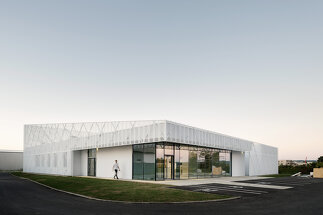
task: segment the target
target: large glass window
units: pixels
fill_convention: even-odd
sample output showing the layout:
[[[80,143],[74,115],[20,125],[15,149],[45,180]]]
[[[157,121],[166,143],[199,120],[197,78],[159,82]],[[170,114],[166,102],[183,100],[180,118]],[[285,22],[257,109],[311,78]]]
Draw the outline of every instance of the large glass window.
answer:
[[[143,151],[144,149],[142,144],[138,145],[133,145],[133,179],[137,179],[140,180],[144,179],[143,176],[143,169],[144,151]]]
[[[181,145],[180,148],[180,179],[187,179],[188,177],[188,171],[189,161],[188,163],[189,158],[189,154],[188,147],[184,145]]]
[[[142,179],[147,180],[155,180],[155,144],[139,144],[137,145],[133,145],[133,179],[137,179],[142,180]]]
[[[221,150],[219,154],[219,166],[220,166],[222,170],[221,175],[224,176],[230,176],[231,174],[231,154],[230,152],[225,150]]]
[[[212,175],[212,155],[213,149],[207,148],[205,148],[204,151],[204,159],[205,159],[203,171],[204,171],[204,177],[211,177]]]
[[[147,180],[155,180],[155,144],[144,144],[144,179]]]
[[[214,150],[215,149],[208,149],[205,155],[205,177],[212,177],[212,154]]]
[[[222,174],[222,167],[220,166],[219,155],[219,150],[215,149],[214,149],[212,153],[212,175],[215,176],[221,176]]]
[[[164,144],[156,144],[156,180],[163,180],[164,178]]]
[[[165,155],[174,155],[174,144],[170,143],[165,143]]]
[[[224,176],[231,176],[231,151],[227,150],[222,150],[204,147],[200,147],[169,143],[152,143],[150,144],[138,144],[133,146],[133,179],[155,180],[176,179],[201,178]]]
[[[174,169],[174,179],[180,179],[180,165],[181,167],[180,158],[180,146],[181,145],[177,144],[173,147],[175,148],[175,153],[174,158],[175,156]]]
[[[189,147],[189,178],[196,178],[197,176],[197,147]]]
[[[205,148],[199,148],[197,152],[197,176],[202,178],[204,177],[205,161]]]
[[[231,153],[230,151],[226,151],[225,153],[226,157],[225,164],[225,169],[224,167],[225,172],[223,172],[223,175],[226,176],[231,176]]]

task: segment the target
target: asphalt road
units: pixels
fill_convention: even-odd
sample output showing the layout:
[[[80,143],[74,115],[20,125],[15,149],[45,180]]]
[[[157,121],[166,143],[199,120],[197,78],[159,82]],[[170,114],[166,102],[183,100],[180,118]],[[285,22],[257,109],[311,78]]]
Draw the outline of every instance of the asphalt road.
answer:
[[[317,183],[310,183],[303,186],[295,186],[295,188],[286,190],[281,190],[260,195],[252,195],[235,200],[219,202],[180,204],[141,204],[139,203],[133,204],[106,202],[91,200],[51,190],[35,183],[12,176],[6,173],[0,173],[0,215],[11,214],[73,214],[77,215],[88,214],[158,214],[209,214],[305,214],[323,215],[323,181],[317,181]]]

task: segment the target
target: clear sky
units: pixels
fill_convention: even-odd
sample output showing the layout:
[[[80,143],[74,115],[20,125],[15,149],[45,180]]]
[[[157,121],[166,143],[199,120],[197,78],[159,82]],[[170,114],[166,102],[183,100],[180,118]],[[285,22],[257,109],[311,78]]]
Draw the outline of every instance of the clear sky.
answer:
[[[29,1],[1,0],[0,5],[0,149],[23,149],[23,124],[35,123],[159,119],[166,119],[235,136],[278,147],[280,159],[317,159],[323,152],[323,1],[278,0],[274,1],[199,1],[182,0],[144,1],[71,1]]]

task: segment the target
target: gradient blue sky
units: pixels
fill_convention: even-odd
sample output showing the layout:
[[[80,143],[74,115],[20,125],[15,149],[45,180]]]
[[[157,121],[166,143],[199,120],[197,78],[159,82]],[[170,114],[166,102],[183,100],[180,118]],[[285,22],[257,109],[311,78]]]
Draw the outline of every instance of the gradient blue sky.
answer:
[[[279,159],[317,159],[323,152],[323,1],[187,1],[64,1],[19,1],[9,0],[0,2],[0,149],[23,149],[23,124],[35,123],[153,119],[167,119],[279,147]]]

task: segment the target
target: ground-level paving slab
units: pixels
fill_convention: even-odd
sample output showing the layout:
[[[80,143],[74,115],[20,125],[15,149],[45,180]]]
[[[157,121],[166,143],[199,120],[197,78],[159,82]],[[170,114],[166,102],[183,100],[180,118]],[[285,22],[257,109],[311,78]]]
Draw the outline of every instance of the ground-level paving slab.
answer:
[[[323,179],[317,179],[302,177],[286,177],[282,178],[254,178],[251,180],[235,181],[227,180],[229,181],[222,181],[222,183],[218,183],[196,184],[193,185],[175,186],[171,188],[187,190],[198,192],[202,192],[220,194],[225,195],[247,197],[254,196],[271,193],[278,192],[281,190],[285,190],[287,187],[282,185],[288,185],[288,189],[294,188],[300,186],[304,186],[317,183],[323,183]],[[237,180],[237,178],[233,179]]]
[[[256,196],[270,193],[279,191],[276,189],[272,189],[255,187],[245,186],[230,185],[224,184],[213,183],[211,184],[203,184],[187,186],[175,186],[170,188],[186,190],[197,192],[201,192],[218,194],[222,195],[237,196],[243,197]]]
[[[282,177],[280,178],[259,179],[255,179],[246,181],[244,181],[244,183],[254,185],[256,184],[261,185],[270,185],[270,186],[274,185],[281,186],[288,186],[293,187],[300,186],[304,186],[315,183],[319,183],[323,182],[323,179],[320,179],[308,177]]]
[[[242,176],[240,177],[222,177],[214,178],[192,179],[174,180],[156,181],[152,181],[134,180],[132,181],[145,182],[151,183],[164,184],[174,186],[189,186],[207,184],[215,184],[213,183],[219,184],[235,186],[246,186],[258,188],[277,189],[288,189],[292,187],[288,186],[285,186],[256,183],[245,183],[245,181],[256,180],[268,179],[268,177],[248,176]]]
[[[304,186],[312,184],[319,183],[323,182],[323,180],[320,180],[311,178],[295,177],[297,178],[289,177],[284,178],[254,178],[251,180],[235,181],[227,180],[222,181],[222,183],[216,183],[198,184],[182,186],[175,186],[171,188],[177,189],[181,189],[188,190],[196,192],[202,192],[234,196],[239,196],[245,198],[257,196],[265,194],[271,194],[279,192],[279,190],[284,190],[287,188],[281,185],[289,185],[288,189],[298,186]],[[237,178],[233,179],[237,180]]]
[[[122,179],[118,179],[118,180],[135,182],[146,183],[163,184],[173,186],[189,186],[207,184],[215,184],[213,183],[219,184],[235,186],[247,186],[256,188],[279,189],[288,189],[293,188],[287,184],[281,184],[251,183],[251,181],[255,181],[266,180],[270,178],[271,177],[249,176],[239,176],[237,177],[221,177],[211,178],[193,179],[171,180],[156,181],[148,180],[138,180]],[[92,178],[96,178],[112,180],[117,180],[112,178],[96,177],[91,177]],[[82,177],[89,177],[91,176],[79,176]]]

